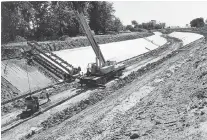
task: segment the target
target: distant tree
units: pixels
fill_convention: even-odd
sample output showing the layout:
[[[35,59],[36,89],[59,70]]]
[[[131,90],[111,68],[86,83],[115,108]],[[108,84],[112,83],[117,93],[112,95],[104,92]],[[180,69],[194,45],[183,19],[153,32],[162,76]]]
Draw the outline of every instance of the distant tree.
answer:
[[[138,28],[143,28],[142,24],[138,24]]]
[[[166,25],[166,23],[161,23],[162,30],[163,29],[164,29]]]
[[[142,27],[145,29],[149,28],[148,27],[146,23],[142,23]]]
[[[111,30],[116,31],[114,32],[118,32],[122,30],[123,30],[123,25],[119,18],[115,17],[114,16],[114,20],[112,22],[112,26]]]
[[[132,20],[131,22],[134,28],[137,28],[138,26],[138,22],[136,20]]]
[[[13,41],[17,35],[19,35],[25,37],[26,37],[27,34],[29,34],[30,30],[29,22],[31,17],[32,10],[31,5],[29,2],[21,2],[15,1],[17,2],[2,2],[1,9],[1,29],[2,38],[1,36],[1,40],[4,44],[4,42]]]
[[[125,31],[126,31],[126,27],[127,26],[123,25],[122,30]]]
[[[2,43],[6,43],[10,41],[14,41],[18,35],[28,40],[38,40],[36,41],[45,40],[51,40],[58,39],[62,36],[73,36],[82,35],[83,31],[80,26],[77,18],[74,13],[74,7],[73,2],[69,1],[13,1],[9,2],[2,2],[1,9],[1,35],[2,35],[1,39]],[[97,35],[99,31],[100,32],[104,33],[109,30],[119,31],[123,29],[123,26],[119,18],[118,18],[113,15],[114,13],[113,3],[104,1],[91,1],[89,2],[79,2],[84,9],[84,14],[86,19],[89,23],[89,25],[95,32]]]
[[[195,28],[202,27],[204,26],[204,19],[202,18],[195,18],[197,19],[193,19],[190,23],[191,27],[197,27]]]
[[[142,23],[142,27],[145,29],[148,29],[149,30],[154,28],[154,26],[152,22],[148,22],[146,23]]]
[[[92,1],[91,3],[90,1],[88,12],[90,21],[89,22],[89,26],[90,26],[93,31],[94,29],[95,34],[99,34],[97,33],[99,32],[101,28],[100,17],[99,8],[100,10],[100,2],[96,1]]]
[[[207,24],[207,18],[205,21],[205,24]]]
[[[161,29],[162,28],[161,24],[155,24],[154,29]]]
[[[132,25],[127,25],[126,28],[126,30],[134,31],[134,29]]]
[[[148,29],[154,29],[154,24],[151,22],[146,23],[148,24]]]
[[[165,28],[166,24],[167,23],[160,23],[154,24],[154,23],[150,21],[150,22],[143,23],[138,25],[138,28],[143,28],[148,30],[155,29],[161,29]]]
[[[111,28],[111,22],[112,24],[114,10],[113,7],[113,3],[108,2],[104,1],[93,1],[88,5],[90,5],[88,9],[89,20],[89,25],[91,28],[97,35],[100,30],[103,34],[104,33]]]
[[[54,8],[53,9],[53,13],[51,19],[53,22],[54,20],[53,27],[57,26],[56,27],[57,33],[58,36],[67,35],[71,36],[75,36],[79,34],[80,34],[81,30],[79,23],[76,16],[75,17],[73,5],[71,2],[67,1],[58,1]]]
[[[104,1],[101,3],[100,14],[101,12],[100,16],[101,24],[101,29],[104,34],[107,30],[109,30],[111,21],[113,17],[114,10],[113,7],[113,3],[108,2]]]
[[[32,8],[33,8],[35,12],[33,14],[32,22],[33,26],[34,36],[37,38],[35,39],[39,39],[43,40],[44,36],[49,33],[47,21],[49,14],[48,16],[49,11],[48,10],[50,9],[48,9],[50,5],[50,3],[45,1],[31,1],[30,3],[32,4]]]

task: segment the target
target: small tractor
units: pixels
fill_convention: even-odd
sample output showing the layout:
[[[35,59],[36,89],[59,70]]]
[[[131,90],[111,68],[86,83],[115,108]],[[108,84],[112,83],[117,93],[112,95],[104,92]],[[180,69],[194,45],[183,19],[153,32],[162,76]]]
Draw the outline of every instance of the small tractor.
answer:
[[[19,115],[20,119],[24,119],[27,118],[31,116],[35,113],[39,111],[39,104],[38,97],[33,96],[29,96],[25,98],[25,100],[26,110],[24,111]]]

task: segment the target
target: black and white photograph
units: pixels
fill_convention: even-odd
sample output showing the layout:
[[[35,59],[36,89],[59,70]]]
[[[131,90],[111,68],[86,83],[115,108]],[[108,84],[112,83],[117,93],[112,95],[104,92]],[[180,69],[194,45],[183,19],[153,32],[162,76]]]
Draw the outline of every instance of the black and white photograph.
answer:
[[[133,139],[138,140],[207,140],[207,1],[103,1],[11,1],[1,0],[1,140],[129,140]]]

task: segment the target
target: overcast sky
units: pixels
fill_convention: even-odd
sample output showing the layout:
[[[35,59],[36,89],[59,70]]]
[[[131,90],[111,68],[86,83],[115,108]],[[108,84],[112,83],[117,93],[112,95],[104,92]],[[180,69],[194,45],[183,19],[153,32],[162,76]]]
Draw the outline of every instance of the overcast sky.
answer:
[[[140,23],[145,22],[152,20],[161,21],[159,22],[164,22],[168,25],[173,26],[185,26],[185,25],[190,23],[191,20],[198,17],[203,17],[205,21],[207,18],[207,1],[203,1],[199,2],[193,1],[189,2],[185,1],[169,1],[163,2],[159,1],[159,2],[154,1],[148,2],[150,1],[112,1],[114,4],[114,9],[116,10],[115,15],[120,18],[120,19],[124,25],[131,24],[131,20],[137,20],[139,24]]]

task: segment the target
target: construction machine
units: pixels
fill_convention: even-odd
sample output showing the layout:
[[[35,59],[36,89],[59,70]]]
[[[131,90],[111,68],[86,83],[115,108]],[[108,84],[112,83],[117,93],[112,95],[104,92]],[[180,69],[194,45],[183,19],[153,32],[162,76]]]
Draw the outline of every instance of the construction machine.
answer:
[[[81,4],[81,2],[73,2],[73,6],[74,4],[75,11],[74,11],[83,30],[84,30],[87,37],[89,41],[96,56],[96,61],[97,62],[88,64],[87,71],[81,78],[80,76],[80,81],[81,85],[92,86],[103,86],[106,82],[115,77],[121,75],[123,70],[125,69],[125,65],[123,64],[118,64],[114,61],[106,61],[98,45],[93,36],[89,26],[85,19],[83,11],[83,7]]]
[[[34,96],[29,96],[25,98],[25,100],[26,110],[22,111],[23,112],[19,115],[17,115],[21,118],[19,119],[24,119],[29,117],[33,115],[35,113],[39,111],[39,105],[40,107],[38,97]]]
[[[45,47],[39,44],[35,41],[28,41],[27,43],[31,48],[29,51],[25,52],[25,55],[28,63],[29,65],[32,61],[40,66],[45,68],[45,70],[46,70],[56,77],[69,82],[73,81],[79,76],[79,72],[81,71],[80,67],[77,68],[73,66],[66,61],[61,58],[54,53],[52,52],[47,52],[47,53],[37,48],[43,48]],[[47,45],[49,46],[48,43]]]

